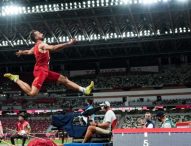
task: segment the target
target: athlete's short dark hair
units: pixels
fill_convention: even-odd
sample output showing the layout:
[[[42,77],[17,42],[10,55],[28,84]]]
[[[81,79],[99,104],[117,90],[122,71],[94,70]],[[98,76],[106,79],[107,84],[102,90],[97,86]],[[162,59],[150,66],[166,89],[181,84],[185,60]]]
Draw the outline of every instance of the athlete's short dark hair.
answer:
[[[34,42],[36,42],[35,36],[35,32],[38,30],[32,30],[29,35],[29,38]]]

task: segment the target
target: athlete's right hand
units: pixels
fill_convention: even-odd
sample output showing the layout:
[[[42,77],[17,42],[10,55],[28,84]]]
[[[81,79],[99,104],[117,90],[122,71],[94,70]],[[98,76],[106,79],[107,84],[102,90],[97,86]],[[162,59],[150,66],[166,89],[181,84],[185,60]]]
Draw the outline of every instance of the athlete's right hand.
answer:
[[[17,57],[20,57],[22,55],[22,51],[20,50],[19,49],[16,53]]]

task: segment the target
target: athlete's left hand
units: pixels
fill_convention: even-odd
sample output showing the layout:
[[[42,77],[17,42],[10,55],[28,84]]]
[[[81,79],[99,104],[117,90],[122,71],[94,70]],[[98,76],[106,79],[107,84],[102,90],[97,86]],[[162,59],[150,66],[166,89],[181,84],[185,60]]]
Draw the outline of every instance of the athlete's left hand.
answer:
[[[73,38],[69,40],[71,41],[67,42],[71,45],[75,44],[77,41],[75,38]]]
[[[21,49],[20,51],[19,49],[16,53],[17,57],[20,57],[22,53]]]

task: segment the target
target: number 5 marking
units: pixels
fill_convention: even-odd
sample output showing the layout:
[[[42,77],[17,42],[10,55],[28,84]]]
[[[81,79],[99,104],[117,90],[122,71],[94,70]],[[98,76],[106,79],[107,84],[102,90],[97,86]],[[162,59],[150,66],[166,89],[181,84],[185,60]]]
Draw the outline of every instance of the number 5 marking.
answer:
[[[144,140],[143,145],[144,146],[149,146],[149,144],[148,140]]]

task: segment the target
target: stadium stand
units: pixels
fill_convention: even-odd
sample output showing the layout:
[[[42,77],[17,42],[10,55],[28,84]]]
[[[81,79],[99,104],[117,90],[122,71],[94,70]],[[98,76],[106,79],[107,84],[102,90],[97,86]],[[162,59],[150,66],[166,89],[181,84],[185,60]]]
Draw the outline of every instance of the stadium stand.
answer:
[[[145,72],[126,72],[108,73],[104,73],[96,75],[92,75],[76,77],[72,77],[71,79],[79,84],[84,86],[88,84],[91,80],[94,80],[97,89],[106,89],[104,88],[112,89],[116,89],[131,88],[135,89],[136,88],[152,88],[173,87],[184,86],[188,84],[190,84],[191,72],[191,65],[184,65],[180,66],[169,66],[160,68],[159,72],[153,73]],[[8,81],[4,82],[4,79],[0,79],[2,83],[0,89],[3,91],[11,91],[18,90],[18,87],[14,87],[16,86],[12,84],[14,83]],[[55,90],[59,91],[60,90],[64,91],[65,90],[64,86],[55,84],[48,84],[48,83],[44,85],[43,90],[45,91],[50,90],[54,91]],[[20,76],[25,78],[27,77],[29,73],[25,73]],[[28,81],[32,80],[32,78],[31,79],[27,79]]]
[[[32,131],[33,135],[34,134],[38,133],[36,134],[45,134],[46,131],[51,122],[51,121],[50,117],[46,116],[47,117],[41,117],[43,116],[38,117],[37,115],[34,117],[32,117],[27,120],[29,121]],[[13,116],[9,117],[11,116],[8,117],[6,116],[2,118],[1,119],[1,120],[3,127],[9,128],[10,129],[14,129],[12,130],[16,129],[17,117]],[[13,131],[9,131],[5,129],[4,129],[6,133],[10,134],[14,132]]]

